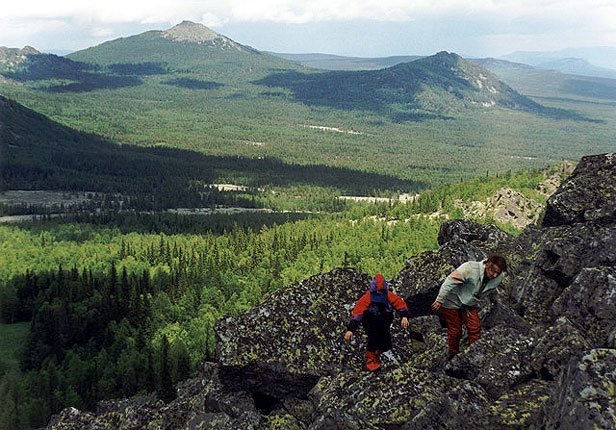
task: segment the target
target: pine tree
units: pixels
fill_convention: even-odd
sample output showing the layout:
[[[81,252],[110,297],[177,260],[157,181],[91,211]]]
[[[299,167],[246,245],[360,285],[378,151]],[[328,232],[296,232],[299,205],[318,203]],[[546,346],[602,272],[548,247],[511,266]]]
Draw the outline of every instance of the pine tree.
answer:
[[[161,364],[160,381],[161,385],[159,394],[162,400],[169,402],[173,400],[176,396],[174,391],[172,373],[171,375],[170,356],[169,351],[170,347],[169,342],[166,336],[163,335],[161,349]]]

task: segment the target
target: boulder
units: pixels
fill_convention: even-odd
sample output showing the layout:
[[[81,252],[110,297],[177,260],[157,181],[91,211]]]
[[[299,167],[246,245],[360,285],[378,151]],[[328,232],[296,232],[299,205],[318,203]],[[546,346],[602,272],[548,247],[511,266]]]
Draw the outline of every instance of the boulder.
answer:
[[[481,388],[475,384],[449,377],[443,374],[436,375],[431,372],[416,367],[404,365],[389,372],[373,374],[367,373],[344,373],[323,378],[310,394],[311,400],[316,404],[317,418],[310,429],[372,429],[399,428],[458,428],[470,413],[483,410],[487,407],[487,396]]]
[[[550,323],[553,319],[551,309],[555,301],[573,281],[583,269],[588,268],[616,265],[616,230],[613,224],[589,222],[540,229],[520,236],[518,240],[522,249],[526,249],[523,262],[520,266],[525,270],[518,270],[519,277],[510,286],[511,299],[517,308],[518,313],[531,324],[540,323]]]
[[[487,410],[478,417],[474,418],[474,426],[470,428],[487,429],[536,429],[544,427],[537,424],[541,422],[544,406],[555,388],[555,383],[546,381],[533,379],[528,382],[518,385],[510,390],[488,406]]]
[[[222,319],[217,322],[216,331],[221,378],[233,389],[245,389],[274,403],[289,397],[305,397],[321,377],[348,371],[362,371],[365,342],[361,332],[348,344],[343,338],[355,302],[368,289],[372,276],[358,273],[349,269],[336,269],[330,272],[316,275],[273,294],[266,298],[262,305],[240,316]],[[389,361],[400,362],[413,353],[413,343],[410,331],[403,331],[395,323],[391,330],[394,346],[389,355]]]
[[[475,242],[486,244],[503,242],[508,240],[510,236],[495,226],[489,225],[482,225],[469,220],[459,219],[443,223],[439,231],[437,238],[439,245],[443,245],[450,242],[462,240],[468,243]]]
[[[616,357],[616,349],[592,349],[577,357],[571,359],[567,368],[560,379],[548,402],[544,406],[544,420],[545,428],[580,429],[589,429],[593,428],[610,429],[616,428]]]
[[[258,411],[252,395],[244,391],[229,391],[218,379],[218,367],[213,363],[203,363],[194,377],[177,384],[177,398],[167,404],[152,394],[125,399],[107,400],[99,402],[95,412],[80,411],[74,408],[66,408],[53,418],[46,428],[56,430],[78,430],[108,428],[132,430],[153,429],[178,429],[185,428],[207,430],[233,430],[237,429],[256,430],[262,429],[262,416]]]
[[[533,375],[523,365],[525,358],[534,342],[534,339],[503,326],[500,326],[484,333],[480,339],[464,351],[453,358],[444,369],[447,374],[462,379],[471,380],[482,386],[492,399],[497,399],[512,388],[530,379]]]
[[[559,317],[554,324],[546,329],[542,327],[535,330],[535,334],[537,341],[532,344],[528,354],[524,361],[524,368],[531,372],[534,378],[550,381],[558,380],[562,372],[566,367],[571,357],[581,353],[586,350],[592,347],[592,344],[582,331],[578,329],[565,317]]]
[[[555,301],[552,307],[552,317],[566,316],[589,339],[590,343],[599,347],[615,348],[614,334],[616,333],[616,267],[597,267],[583,269],[573,281]]]
[[[569,178],[563,182],[559,188],[548,200],[542,224],[544,227],[570,224],[582,222],[603,220],[612,223],[616,220],[616,173],[616,153],[610,153],[599,155],[587,156],[582,158]]]

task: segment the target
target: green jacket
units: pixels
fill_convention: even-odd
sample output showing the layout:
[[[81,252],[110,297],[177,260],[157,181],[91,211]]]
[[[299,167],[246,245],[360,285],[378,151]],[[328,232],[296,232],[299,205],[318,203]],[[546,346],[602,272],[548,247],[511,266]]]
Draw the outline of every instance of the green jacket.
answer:
[[[490,280],[485,273],[485,261],[470,261],[463,264],[456,269],[462,280],[462,284],[457,283],[452,279],[450,275],[445,278],[440,288],[436,301],[442,304],[443,307],[449,309],[459,309],[463,307],[476,307],[481,299],[498,286],[501,282],[503,277],[503,273],[499,274],[495,279]],[[488,281],[483,285],[484,277]]]

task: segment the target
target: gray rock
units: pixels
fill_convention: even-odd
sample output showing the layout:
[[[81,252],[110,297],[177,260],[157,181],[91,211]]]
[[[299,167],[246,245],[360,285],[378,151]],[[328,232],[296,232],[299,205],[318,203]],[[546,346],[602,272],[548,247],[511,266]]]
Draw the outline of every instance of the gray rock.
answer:
[[[544,380],[551,381],[558,380],[562,372],[566,367],[571,357],[580,354],[585,350],[592,348],[592,344],[582,331],[578,330],[566,317],[560,317],[554,324],[546,329],[542,327],[535,330],[535,336],[539,339],[532,344],[527,358],[524,362],[524,367],[532,371],[534,377]]]
[[[616,428],[616,397],[614,393],[616,385],[616,349],[593,349],[580,356],[572,358],[557,387],[550,399],[545,406],[545,428],[578,429],[590,429],[594,428],[609,429]]]
[[[268,297],[261,306],[247,312],[238,318],[228,318],[218,321],[216,328],[221,376],[229,386],[235,389],[242,389],[274,399],[282,399],[295,396],[304,398],[321,377],[350,370],[362,371],[365,345],[361,330],[352,342],[346,343],[343,338],[355,301],[368,289],[371,276],[344,269],[337,269],[331,272],[317,275],[293,285]],[[401,362],[414,351],[409,331],[398,330],[395,323],[391,333],[395,344],[390,356],[394,362]]]
[[[592,344],[598,347],[613,347],[613,334],[616,329],[616,266],[583,269],[574,280],[555,301],[552,307],[552,313],[554,317],[564,315],[574,323],[582,331]]]
[[[523,243],[522,248],[527,250],[524,259],[524,270],[517,272],[520,278],[515,280],[511,287],[512,300],[517,303],[517,310],[529,323],[550,323],[552,319],[551,309],[554,302],[573,281],[584,268],[589,268],[616,265],[616,229],[614,225],[591,222],[555,227],[545,228],[528,235],[522,235],[518,240]]]
[[[545,215],[542,224],[544,226],[551,226],[564,225],[582,222],[603,220],[612,223],[616,220],[616,183],[616,153],[583,157],[570,177],[562,183],[558,190],[548,199]]]
[[[531,346],[534,342],[533,338],[516,332],[506,327],[500,326],[484,333],[480,339],[472,345],[461,351],[445,368],[445,373],[458,378],[474,381],[482,386],[493,400],[498,398],[517,385],[530,379],[533,375],[523,366],[524,359],[528,354]]]

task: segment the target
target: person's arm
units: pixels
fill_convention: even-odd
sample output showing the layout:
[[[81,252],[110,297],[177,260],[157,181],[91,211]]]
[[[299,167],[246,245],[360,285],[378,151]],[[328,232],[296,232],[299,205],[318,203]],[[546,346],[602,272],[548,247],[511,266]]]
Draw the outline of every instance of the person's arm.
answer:
[[[347,326],[347,330],[344,336],[345,341],[350,341],[354,335],[360,324],[364,313],[368,308],[370,304],[370,295],[368,291],[357,301],[352,312],[352,317]]]
[[[455,269],[450,275],[446,277],[441,286],[437,297],[435,301],[433,302],[432,307],[433,310],[438,311],[441,307],[447,295],[455,288],[459,285],[463,284],[463,278],[459,270]]]
[[[409,322],[409,312],[408,307],[405,301],[401,297],[390,291],[388,291],[388,300],[396,310],[401,317],[401,326],[405,328],[409,327],[410,323]]]

